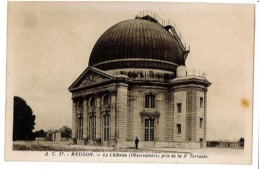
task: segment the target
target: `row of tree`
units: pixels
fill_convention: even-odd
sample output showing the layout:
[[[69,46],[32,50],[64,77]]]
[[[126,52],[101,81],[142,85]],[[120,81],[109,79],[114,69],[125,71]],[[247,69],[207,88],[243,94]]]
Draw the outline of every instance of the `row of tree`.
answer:
[[[60,130],[49,131],[40,130],[33,132],[34,129],[36,116],[34,115],[32,110],[25,100],[17,96],[14,96],[13,123],[13,139],[14,141],[19,140],[34,140],[36,136],[37,137],[46,137],[47,133],[48,132],[61,132],[61,136],[64,137],[71,137],[72,129],[64,125]]]
[[[72,133],[72,129],[66,126],[64,126],[58,130],[51,130],[45,131],[42,129],[34,132],[34,137],[46,137],[47,135],[47,133],[59,132],[61,133],[61,137],[66,137],[71,138]]]

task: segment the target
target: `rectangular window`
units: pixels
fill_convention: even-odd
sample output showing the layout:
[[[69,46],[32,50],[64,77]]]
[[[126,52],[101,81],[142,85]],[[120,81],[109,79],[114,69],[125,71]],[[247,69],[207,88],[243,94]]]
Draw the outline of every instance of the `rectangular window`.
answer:
[[[150,127],[154,127],[154,119],[151,119],[150,122]]]
[[[177,109],[178,113],[181,113],[182,111],[182,104],[181,103],[177,103]]]
[[[77,136],[79,140],[82,140],[83,138],[83,117],[81,116],[79,117],[78,118],[78,123],[77,121],[78,125],[78,132]]]
[[[151,103],[150,108],[155,108],[155,96],[153,95],[150,96],[150,101]]]
[[[177,124],[177,133],[180,134],[181,132],[181,124]]]
[[[200,97],[200,107],[203,108],[203,103],[204,105],[203,98],[203,97]]]
[[[91,116],[89,120],[90,124],[89,122],[90,128],[90,138],[91,140],[95,140],[96,138],[96,116]]]
[[[145,127],[149,127],[149,119],[145,119]]]
[[[146,95],[145,98],[145,108],[149,108],[149,95]]]
[[[145,141],[149,141],[149,129],[145,129]]]
[[[154,141],[154,129],[152,127],[150,130],[150,141]]]
[[[109,141],[110,137],[110,133],[109,128],[110,130],[110,124],[109,126],[110,122],[110,116],[108,115],[104,115],[103,118],[103,122],[104,132],[104,136],[103,137],[104,141]]]
[[[155,108],[155,95],[148,94],[150,95],[146,95],[145,98],[145,108]]]
[[[200,128],[204,127],[203,126],[203,118],[200,118],[200,122],[199,125],[200,123]]]
[[[145,130],[144,135],[145,133],[144,137],[144,140],[147,141],[154,141],[154,119],[145,119]]]

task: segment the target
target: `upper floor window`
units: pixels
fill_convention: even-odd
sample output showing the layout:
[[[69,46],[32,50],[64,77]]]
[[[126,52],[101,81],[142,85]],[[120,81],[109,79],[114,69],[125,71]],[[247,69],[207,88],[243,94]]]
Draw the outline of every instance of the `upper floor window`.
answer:
[[[105,106],[110,106],[111,102],[111,97],[109,95],[105,95],[104,98],[104,102],[103,102]]]
[[[181,103],[177,103],[177,109],[178,113],[181,113],[182,111],[182,104]]]
[[[95,97],[92,97],[90,100],[90,107],[93,109],[97,108],[96,107],[97,102]]]
[[[83,101],[81,99],[78,103],[78,111],[81,112],[83,111]]]
[[[200,107],[203,108],[204,100],[203,102],[203,97],[200,97]]]
[[[96,101],[95,97],[92,97],[90,101],[90,105],[93,110],[96,106]]]
[[[145,108],[155,108],[155,95],[149,94],[145,96]]]

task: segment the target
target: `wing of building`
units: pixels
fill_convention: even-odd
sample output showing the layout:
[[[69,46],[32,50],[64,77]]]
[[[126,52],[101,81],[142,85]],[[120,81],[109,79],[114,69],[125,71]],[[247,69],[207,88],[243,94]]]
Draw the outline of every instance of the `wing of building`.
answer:
[[[207,92],[207,88],[211,83],[207,80],[205,72],[194,70],[187,70],[185,63],[189,51],[176,32],[173,26],[159,23],[156,17],[147,15],[130,20],[123,21],[113,26],[103,33],[96,43],[91,53],[88,67],[75,81],[68,89],[72,94],[72,132],[74,143],[81,144],[121,147],[134,147],[136,136],[139,140],[139,147],[189,147],[198,148],[206,145]]]

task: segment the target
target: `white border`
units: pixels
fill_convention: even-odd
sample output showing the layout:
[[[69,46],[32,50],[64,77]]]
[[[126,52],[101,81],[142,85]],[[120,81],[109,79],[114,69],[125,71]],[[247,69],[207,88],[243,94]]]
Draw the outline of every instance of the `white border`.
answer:
[[[204,169],[208,168],[217,169],[220,167],[223,169],[229,168],[234,169],[252,169],[259,168],[259,116],[257,112],[260,112],[259,103],[260,99],[259,90],[260,82],[259,78],[260,64],[260,60],[259,58],[260,54],[259,49],[260,43],[259,16],[260,2],[256,1],[240,0],[203,0],[205,1],[193,0],[194,1],[189,0],[185,1],[186,2],[195,2],[218,3],[253,3],[256,5],[255,8],[256,15],[255,24],[255,42],[254,73],[254,100],[253,111],[254,109],[253,120],[254,125],[253,128],[253,156],[252,165],[212,165],[206,164],[200,165],[196,164],[124,164],[118,164],[114,163],[110,164],[102,163],[76,163],[72,162],[68,163],[60,162],[8,162],[4,161],[4,151],[5,121],[5,93],[6,85],[5,87],[6,71],[6,50],[7,20],[7,1],[0,1],[0,20],[1,24],[0,29],[0,49],[1,53],[0,62],[0,79],[1,83],[0,92],[0,110],[1,114],[0,119],[0,124],[2,125],[0,128],[0,164],[1,168],[24,168],[28,169],[55,168],[61,168],[65,169],[70,168],[84,168],[88,167],[92,168],[110,167],[115,169],[124,167],[129,168],[143,168],[158,169],[159,167],[168,168],[197,168]],[[180,0],[176,2],[184,2]],[[152,0],[155,1],[162,1],[160,0]],[[142,0],[145,1],[150,1],[148,0]]]

